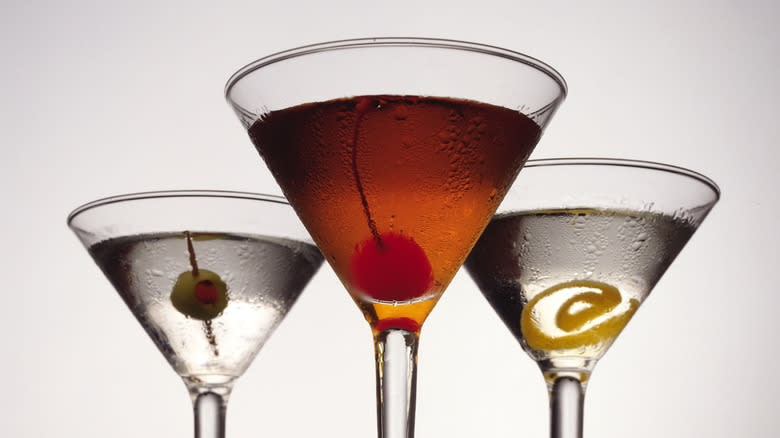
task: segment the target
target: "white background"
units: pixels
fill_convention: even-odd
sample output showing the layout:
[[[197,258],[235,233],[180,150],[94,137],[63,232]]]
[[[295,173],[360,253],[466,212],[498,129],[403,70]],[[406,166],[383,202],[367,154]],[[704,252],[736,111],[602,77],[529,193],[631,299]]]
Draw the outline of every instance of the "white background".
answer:
[[[0,369],[4,377],[0,424],[3,436],[134,437],[192,435],[191,407],[185,389],[65,224],[66,214],[79,204],[107,195],[157,189],[208,188],[280,193],[222,96],[224,82],[238,67],[265,54],[309,43],[362,36],[425,36],[477,41],[525,52],[555,66],[567,80],[571,91],[533,157],[610,156],[668,162],[702,171],[721,185],[723,198],[593,374],[586,399],[586,434],[603,437],[768,437],[780,434],[777,400],[778,259],[778,114],[780,50],[780,12],[771,1],[552,2],[494,1],[263,1],[228,3],[215,1],[51,2],[4,0],[0,5],[0,127],[1,242]],[[268,436],[375,436],[373,353],[369,328],[326,266],[235,388],[228,413],[229,437]],[[546,391],[540,373],[491,311],[466,274],[461,272],[425,325],[420,349],[417,433],[418,437],[540,437],[548,434]]]

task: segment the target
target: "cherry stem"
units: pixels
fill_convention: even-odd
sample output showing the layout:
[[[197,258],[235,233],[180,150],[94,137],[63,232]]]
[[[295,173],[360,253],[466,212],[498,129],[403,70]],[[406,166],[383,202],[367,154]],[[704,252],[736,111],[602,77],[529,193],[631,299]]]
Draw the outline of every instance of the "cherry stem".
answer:
[[[360,177],[357,165],[357,148],[360,125],[365,115],[368,111],[370,107],[367,101],[370,98],[363,98],[356,104],[356,110],[358,111],[353,134],[351,157],[352,170],[355,178],[356,186],[360,195],[362,205],[367,219],[367,223],[370,230],[379,247],[382,247],[382,241],[374,220],[371,215],[368,203]]]

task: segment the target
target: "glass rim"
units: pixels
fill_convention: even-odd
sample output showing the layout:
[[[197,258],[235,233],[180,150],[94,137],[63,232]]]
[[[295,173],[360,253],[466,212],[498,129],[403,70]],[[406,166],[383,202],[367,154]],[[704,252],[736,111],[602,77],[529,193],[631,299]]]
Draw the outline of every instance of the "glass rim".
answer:
[[[171,190],[149,191],[129,193],[100,198],[76,207],[68,216],[66,221],[69,227],[77,216],[92,209],[117,203],[148,199],[201,197],[208,198],[240,199],[269,202],[286,205],[290,205],[284,196],[259,193],[237,191],[221,190],[205,190],[189,189],[187,190]]]
[[[550,65],[534,57],[515,51],[481,43],[449,39],[421,37],[371,37],[367,38],[345,39],[311,44],[285,50],[268,55],[251,62],[238,69],[228,80],[225,86],[224,93],[225,98],[230,101],[230,93],[233,86],[246,76],[263,67],[289,59],[311,54],[344,49],[399,46],[439,48],[468,51],[501,57],[528,65],[546,74],[556,82],[560,89],[562,98],[566,98],[568,91],[568,86],[562,75]]]
[[[612,158],[588,157],[568,157],[564,158],[553,158],[531,159],[527,160],[522,169],[538,167],[555,166],[571,166],[575,165],[592,166],[607,166],[630,167],[667,172],[690,178],[698,181],[709,188],[714,193],[716,201],[720,199],[721,191],[718,185],[712,179],[701,173],[684,167],[658,162],[634,159]]]

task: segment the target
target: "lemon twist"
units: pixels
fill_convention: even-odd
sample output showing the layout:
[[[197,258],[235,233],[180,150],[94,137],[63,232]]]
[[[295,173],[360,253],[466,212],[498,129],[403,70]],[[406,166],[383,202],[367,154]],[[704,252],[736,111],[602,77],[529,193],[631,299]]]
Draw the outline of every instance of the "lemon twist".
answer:
[[[635,299],[630,300],[626,311],[591,327],[582,330],[588,323],[612,312],[623,300],[617,288],[601,282],[579,280],[556,285],[537,295],[524,307],[521,318],[521,329],[526,343],[532,348],[538,350],[551,350],[572,349],[611,341],[619,334],[639,307],[639,302]],[[589,289],[586,291],[577,293],[566,300],[555,313],[555,325],[567,335],[552,336],[542,330],[543,325],[535,308],[540,301],[553,294],[572,289]],[[574,306],[579,304],[586,304],[578,309]]]

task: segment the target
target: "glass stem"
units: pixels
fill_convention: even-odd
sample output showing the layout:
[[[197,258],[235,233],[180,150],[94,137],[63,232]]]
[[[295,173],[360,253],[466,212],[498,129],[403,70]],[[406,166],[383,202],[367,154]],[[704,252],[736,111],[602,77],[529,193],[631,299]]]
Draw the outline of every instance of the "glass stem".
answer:
[[[584,389],[581,382],[577,378],[566,376],[556,378],[552,384],[550,391],[551,421],[551,438],[582,438],[583,420]]]
[[[227,402],[231,388],[229,387],[206,387],[204,388],[190,388],[194,412],[194,434],[195,438],[225,438],[225,425]]]
[[[412,438],[414,434],[414,428],[416,385],[417,353],[419,338],[417,333],[401,329],[389,329],[375,334],[375,346],[377,389],[378,431],[379,438]]]

